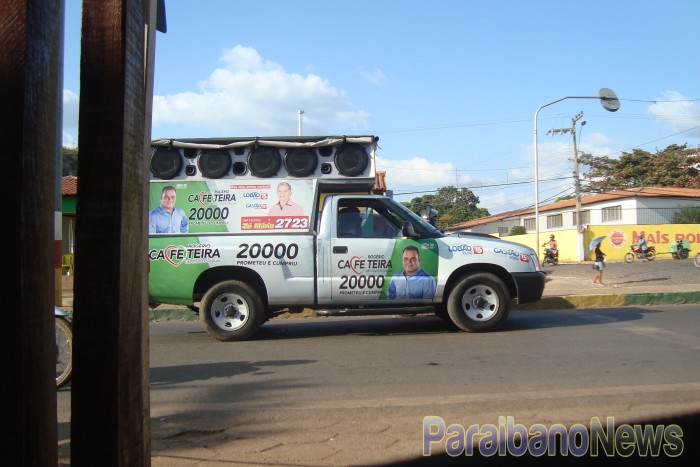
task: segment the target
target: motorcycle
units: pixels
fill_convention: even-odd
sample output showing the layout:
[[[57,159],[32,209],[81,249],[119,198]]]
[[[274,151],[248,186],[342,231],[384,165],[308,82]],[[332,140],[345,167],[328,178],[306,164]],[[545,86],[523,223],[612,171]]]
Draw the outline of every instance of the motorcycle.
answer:
[[[625,255],[624,259],[626,263],[630,263],[637,259],[643,259],[641,247],[638,245],[634,244],[630,246],[630,251]],[[646,260],[651,261],[655,259],[656,255],[655,246],[648,246],[646,253]]]
[[[542,267],[545,267],[548,263],[554,266],[558,265],[558,250],[547,247],[544,250],[544,254],[542,262]],[[545,246],[546,244],[542,245]]]
[[[56,387],[59,389],[67,384],[70,380],[72,376],[72,344],[73,338],[72,323],[67,312],[57,307],[54,307],[55,321],[55,332],[56,378]]]

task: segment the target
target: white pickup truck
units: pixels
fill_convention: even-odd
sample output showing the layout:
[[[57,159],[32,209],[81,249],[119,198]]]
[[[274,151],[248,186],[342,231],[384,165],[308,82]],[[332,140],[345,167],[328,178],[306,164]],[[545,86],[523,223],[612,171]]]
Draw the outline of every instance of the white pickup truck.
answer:
[[[199,312],[202,323],[210,334],[223,342],[250,339],[264,322],[281,312],[299,312],[308,307],[325,316],[435,313],[463,330],[475,332],[495,329],[508,317],[511,301],[532,302],[541,299],[545,280],[539,269],[536,253],[530,247],[481,234],[463,233],[446,235],[391,198],[369,194],[374,178],[375,137],[348,137],[229,138],[198,140],[156,141],[153,145],[149,225],[149,295],[151,303],[174,303],[187,305]]]

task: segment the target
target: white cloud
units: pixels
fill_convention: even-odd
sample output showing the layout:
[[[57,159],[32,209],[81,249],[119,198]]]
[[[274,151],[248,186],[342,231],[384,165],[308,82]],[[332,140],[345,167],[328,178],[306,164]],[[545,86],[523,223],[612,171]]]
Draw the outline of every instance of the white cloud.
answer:
[[[63,95],[63,146],[70,147],[77,147],[77,136],[79,107],[79,97],[76,93],[64,88]]]
[[[700,104],[690,101],[683,95],[675,91],[661,92],[661,99],[648,107],[648,111],[650,114],[669,124],[675,131],[680,132],[690,130],[688,134],[695,137],[700,137],[700,122]]]
[[[383,170],[387,172],[387,187],[393,191],[396,199],[400,201],[408,201],[413,198],[436,193],[439,188],[448,186],[475,187],[480,184],[488,185],[495,182],[492,178],[479,174],[478,178],[464,172],[455,170],[455,166],[450,162],[434,162],[422,157],[414,157],[407,159],[390,159],[379,155],[377,161],[377,170]]]
[[[378,68],[373,71],[369,71],[364,68],[360,66],[358,69],[358,73],[366,79],[371,83],[375,85],[380,85],[384,83],[387,79],[383,72]]]
[[[377,169],[387,171],[387,184],[389,188],[395,192],[417,192],[435,190],[444,186],[456,184],[454,164],[450,163],[432,162],[424,158],[416,157],[409,159],[397,160],[393,160],[382,157],[378,157],[377,162]],[[421,196],[422,192],[410,196],[412,197]]]
[[[327,80],[313,74],[302,75],[288,72],[278,63],[263,60],[255,49],[238,45],[224,51],[221,60],[224,66],[214,70],[206,81],[200,83],[198,91],[187,91],[165,96],[154,96],[153,113],[154,136],[162,132],[162,127],[169,123],[207,129],[209,135],[216,133],[228,136],[245,134],[258,135],[269,134],[282,135],[297,134],[298,109],[304,110],[303,123],[304,134],[323,134],[331,132],[337,124],[365,127],[369,113],[354,108],[349,98],[344,91],[336,88]]]

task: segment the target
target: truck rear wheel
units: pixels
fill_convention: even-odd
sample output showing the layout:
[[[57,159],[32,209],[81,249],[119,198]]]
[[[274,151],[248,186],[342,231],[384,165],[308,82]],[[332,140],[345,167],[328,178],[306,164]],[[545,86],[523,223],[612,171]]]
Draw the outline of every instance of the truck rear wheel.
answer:
[[[460,280],[451,292],[447,304],[447,309],[451,320],[461,330],[471,332],[479,332],[494,329],[500,325],[507,317],[509,313],[510,297],[505,284],[495,275],[488,273],[481,273],[467,276]]]
[[[261,298],[254,288],[241,281],[232,280],[219,283],[209,289],[202,299],[200,310],[200,318],[207,332],[220,341],[239,341],[246,340],[252,337],[263,323],[264,315],[264,308]]]

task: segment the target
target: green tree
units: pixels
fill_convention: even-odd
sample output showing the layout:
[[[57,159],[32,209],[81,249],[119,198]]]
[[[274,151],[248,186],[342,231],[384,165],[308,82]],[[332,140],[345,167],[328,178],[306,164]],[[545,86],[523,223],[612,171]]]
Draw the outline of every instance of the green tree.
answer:
[[[593,193],[630,188],[654,186],[693,188],[700,188],[700,151],[687,146],[674,144],[653,154],[640,149],[635,149],[630,153],[624,151],[618,160],[605,156],[597,157],[590,154],[583,155],[578,159],[583,166],[588,166],[589,170],[582,176],[587,182],[586,192]]]
[[[514,235],[522,235],[527,234],[527,230],[524,226],[520,225],[516,225],[518,226],[513,226],[511,230],[509,235],[513,236]]]
[[[74,149],[63,147],[62,150],[62,176],[77,175],[78,163],[78,153],[77,149],[78,148]]]
[[[700,224],[700,207],[696,206],[687,206],[678,210],[674,215],[673,223],[678,224]]]
[[[439,212],[437,227],[443,229],[453,225],[489,215],[488,210],[482,208],[478,208],[479,198],[470,190],[466,188],[457,188],[453,186],[448,186],[439,189],[435,194],[429,194],[414,198],[411,201],[402,203],[407,207],[419,215],[427,208],[433,208]]]

